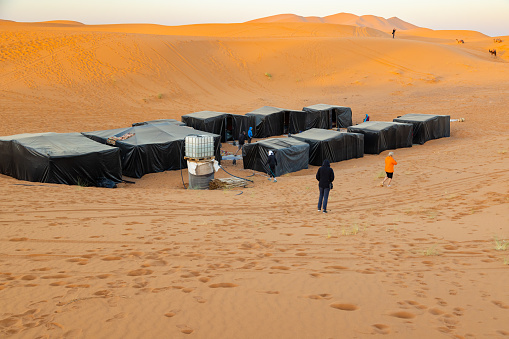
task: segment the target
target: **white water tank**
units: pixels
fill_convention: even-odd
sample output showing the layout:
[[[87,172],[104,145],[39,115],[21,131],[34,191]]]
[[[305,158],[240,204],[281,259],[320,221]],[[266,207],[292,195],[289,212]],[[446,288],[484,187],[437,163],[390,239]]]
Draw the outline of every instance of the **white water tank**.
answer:
[[[214,155],[214,136],[199,135],[194,136],[185,136],[185,156],[189,158],[200,159],[212,158]]]

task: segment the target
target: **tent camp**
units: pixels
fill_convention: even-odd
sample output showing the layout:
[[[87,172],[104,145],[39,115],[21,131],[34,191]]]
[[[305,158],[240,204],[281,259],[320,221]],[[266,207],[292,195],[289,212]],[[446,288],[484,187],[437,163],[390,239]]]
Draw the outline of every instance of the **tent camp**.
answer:
[[[328,159],[331,163],[350,159],[363,157],[364,153],[364,134],[343,132],[314,128],[301,133],[293,135],[291,137],[309,144],[310,145],[309,154],[309,164],[317,166],[321,166],[323,164],[323,160]]]
[[[309,112],[313,112],[316,114],[320,114],[320,121],[327,120],[329,125],[325,126],[323,124],[318,128],[323,128],[327,129],[334,128],[346,128],[352,125],[352,111],[350,107],[339,106],[323,104],[317,104],[312,106],[304,107],[303,111]]]
[[[165,123],[158,124],[150,124],[133,127],[83,133],[82,134],[91,139],[104,144],[109,144],[117,147],[121,150],[122,170],[124,175],[135,178],[139,178],[148,173],[162,172],[168,170],[176,170],[187,167],[187,163],[184,159],[185,152],[184,147],[185,137],[192,135],[203,135],[214,136],[214,140],[216,159],[220,161],[220,137],[217,135],[201,131],[188,127]]]
[[[424,144],[426,141],[450,136],[450,116],[446,115],[417,114],[416,114],[407,114],[392,120],[395,122],[406,123],[411,123],[413,126],[413,144]]]
[[[168,123],[174,124],[180,126],[185,126],[185,123],[182,122],[174,119],[159,119],[155,120],[152,120],[143,122],[133,123],[132,126],[137,126],[149,124]]]
[[[277,161],[276,171],[275,176],[280,176],[284,174],[297,171],[308,168],[309,154],[309,144],[292,138],[274,138],[259,141],[254,143],[244,145],[242,153],[243,157],[244,169],[250,169],[265,173],[269,173],[269,166],[266,164],[268,156],[268,151],[273,151]]]
[[[0,173],[22,180],[35,182],[95,186],[102,177],[115,182],[122,182],[122,175],[120,157],[120,152],[117,148],[101,144],[91,140],[78,133],[39,133],[37,134],[23,134],[4,137],[0,137]]]
[[[239,134],[243,131],[247,131],[252,124],[249,124],[249,118],[243,115],[209,111],[201,111],[188,114],[182,116],[182,122],[186,125],[195,129],[198,130],[220,135],[222,142],[238,139]]]
[[[346,128],[348,132],[359,133],[364,134],[364,154],[378,154],[385,150],[412,146],[412,135],[413,125],[404,123],[392,122],[387,122],[370,121]]]

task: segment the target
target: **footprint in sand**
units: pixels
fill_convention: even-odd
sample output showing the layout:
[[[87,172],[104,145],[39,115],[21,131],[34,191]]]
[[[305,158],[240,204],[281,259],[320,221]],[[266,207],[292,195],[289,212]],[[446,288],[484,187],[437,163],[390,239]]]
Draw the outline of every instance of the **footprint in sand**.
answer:
[[[228,288],[237,287],[238,285],[231,283],[215,283],[217,284],[212,284],[208,286],[211,288]]]
[[[189,326],[181,324],[182,325],[177,325],[177,329],[178,328],[180,329],[182,333],[186,334],[190,334],[193,333],[194,330],[189,327]]]
[[[391,316],[403,319],[411,319],[415,318],[415,314],[411,313],[412,312],[399,311],[398,312],[394,312],[390,314]]]
[[[335,303],[328,305],[333,308],[345,311],[354,311],[358,309],[358,306],[352,304]]]
[[[136,270],[129,271],[127,275],[130,276],[136,276],[149,275],[153,273],[153,271],[148,269],[136,269]]]
[[[492,303],[497,306],[504,309],[509,309],[509,306],[500,301],[494,301],[493,299]]]
[[[371,326],[373,326],[376,333],[381,334],[389,334],[390,332],[390,327],[388,325],[382,324],[375,324]]]

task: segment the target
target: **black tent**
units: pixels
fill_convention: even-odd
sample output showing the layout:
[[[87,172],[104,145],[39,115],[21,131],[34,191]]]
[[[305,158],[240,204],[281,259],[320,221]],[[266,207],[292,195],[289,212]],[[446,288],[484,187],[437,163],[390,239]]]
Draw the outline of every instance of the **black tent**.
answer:
[[[133,127],[136,126],[144,125],[149,124],[168,123],[174,124],[180,126],[185,126],[185,123],[182,122],[174,119],[158,119],[156,120],[152,120],[143,122],[135,123],[132,124]]]
[[[323,164],[323,160],[328,159],[331,163],[350,159],[363,157],[364,153],[364,134],[341,132],[332,130],[318,129],[314,128],[307,131],[293,135],[291,137],[309,144],[310,145],[309,156],[309,164],[317,166],[321,166]]]
[[[446,115],[417,114],[416,114],[407,114],[392,120],[395,122],[406,123],[411,123],[413,126],[413,144],[424,144],[426,141],[450,136],[450,116]]]
[[[188,114],[182,116],[182,122],[188,126],[198,130],[220,135],[222,142],[238,139],[239,134],[243,131],[248,131],[249,127],[255,124],[249,124],[249,118],[243,115],[232,114],[228,113],[208,111],[201,111]]]
[[[346,128],[348,132],[359,133],[364,134],[364,154],[378,154],[385,150],[412,146],[412,135],[413,125],[404,123],[392,122],[387,122],[370,121]]]
[[[0,137],[0,173],[22,180],[35,182],[96,186],[99,179],[104,178],[117,182],[122,182],[122,175],[120,157],[120,151],[116,148],[95,142],[78,133],[40,133],[36,134],[23,134],[4,137]]]
[[[91,139],[104,144],[110,144],[119,148],[121,152],[122,170],[124,175],[135,178],[139,178],[148,173],[162,172],[168,170],[176,170],[187,167],[187,163],[184,159],[185,151],[184,145],[186,136],[195,135],[205,135],[214,136],[214,140],[216,159],[220,162],[220,137],[217,135],[201,131],[188,127],[165,123],[158,123],[110,130],[81,133]]]
[[[269,173],[269,166],[266,164],[268,156],[268,151],[273,151],[278,163],[275,175],[280,176],[284,174],[297,171],[308,168],[309,154],[309,144],[292,138],[274,138],[258,141],[258,142],[245,145],[242,152],[244,167],[246,169],[250,169],[266,173]]]
[[[251,117],[254,125],[254,137],[259,138],[264,138],[272,136],[276,136],[285,134],[285,117],[288,117],[287,113],[285,114],[286,110],[274,107],[265,106],[255,110],[246,114],[247,117]],[[289,121],[289,118],[286,119]]]
[[[304,107],[302,111],[310,112],[321,113],[320,117],[321,121],[327,119],[329,125],[325,126],[323,124],[320,128],[330,129],[331,128],[346,128],[352,125],[352,111],[350,107],[339,106],[323,104],[317,104],[312,106]]]
[[[329,113],[326,111],[317,111],[313,110],[305,111],[298,111],[288,110],[289,114],[289,126],[288,130],[291,134],[298,133],[314,128],[325,129],[329,129],[331,125],[329,121]]]

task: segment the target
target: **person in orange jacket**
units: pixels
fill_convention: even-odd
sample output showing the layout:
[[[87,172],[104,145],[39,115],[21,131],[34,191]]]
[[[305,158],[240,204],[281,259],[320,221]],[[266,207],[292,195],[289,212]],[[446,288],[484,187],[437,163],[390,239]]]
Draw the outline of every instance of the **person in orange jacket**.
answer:
[[[391,187],[391,182],[393,177],[394,169],[394,165],[398,165],[396,161],[393,157],[394,153],[390,151],[388,155],[385,159],[385,168],[386,176],[381,184],[382,188],[388,179],[388,183],[387,187]]]

